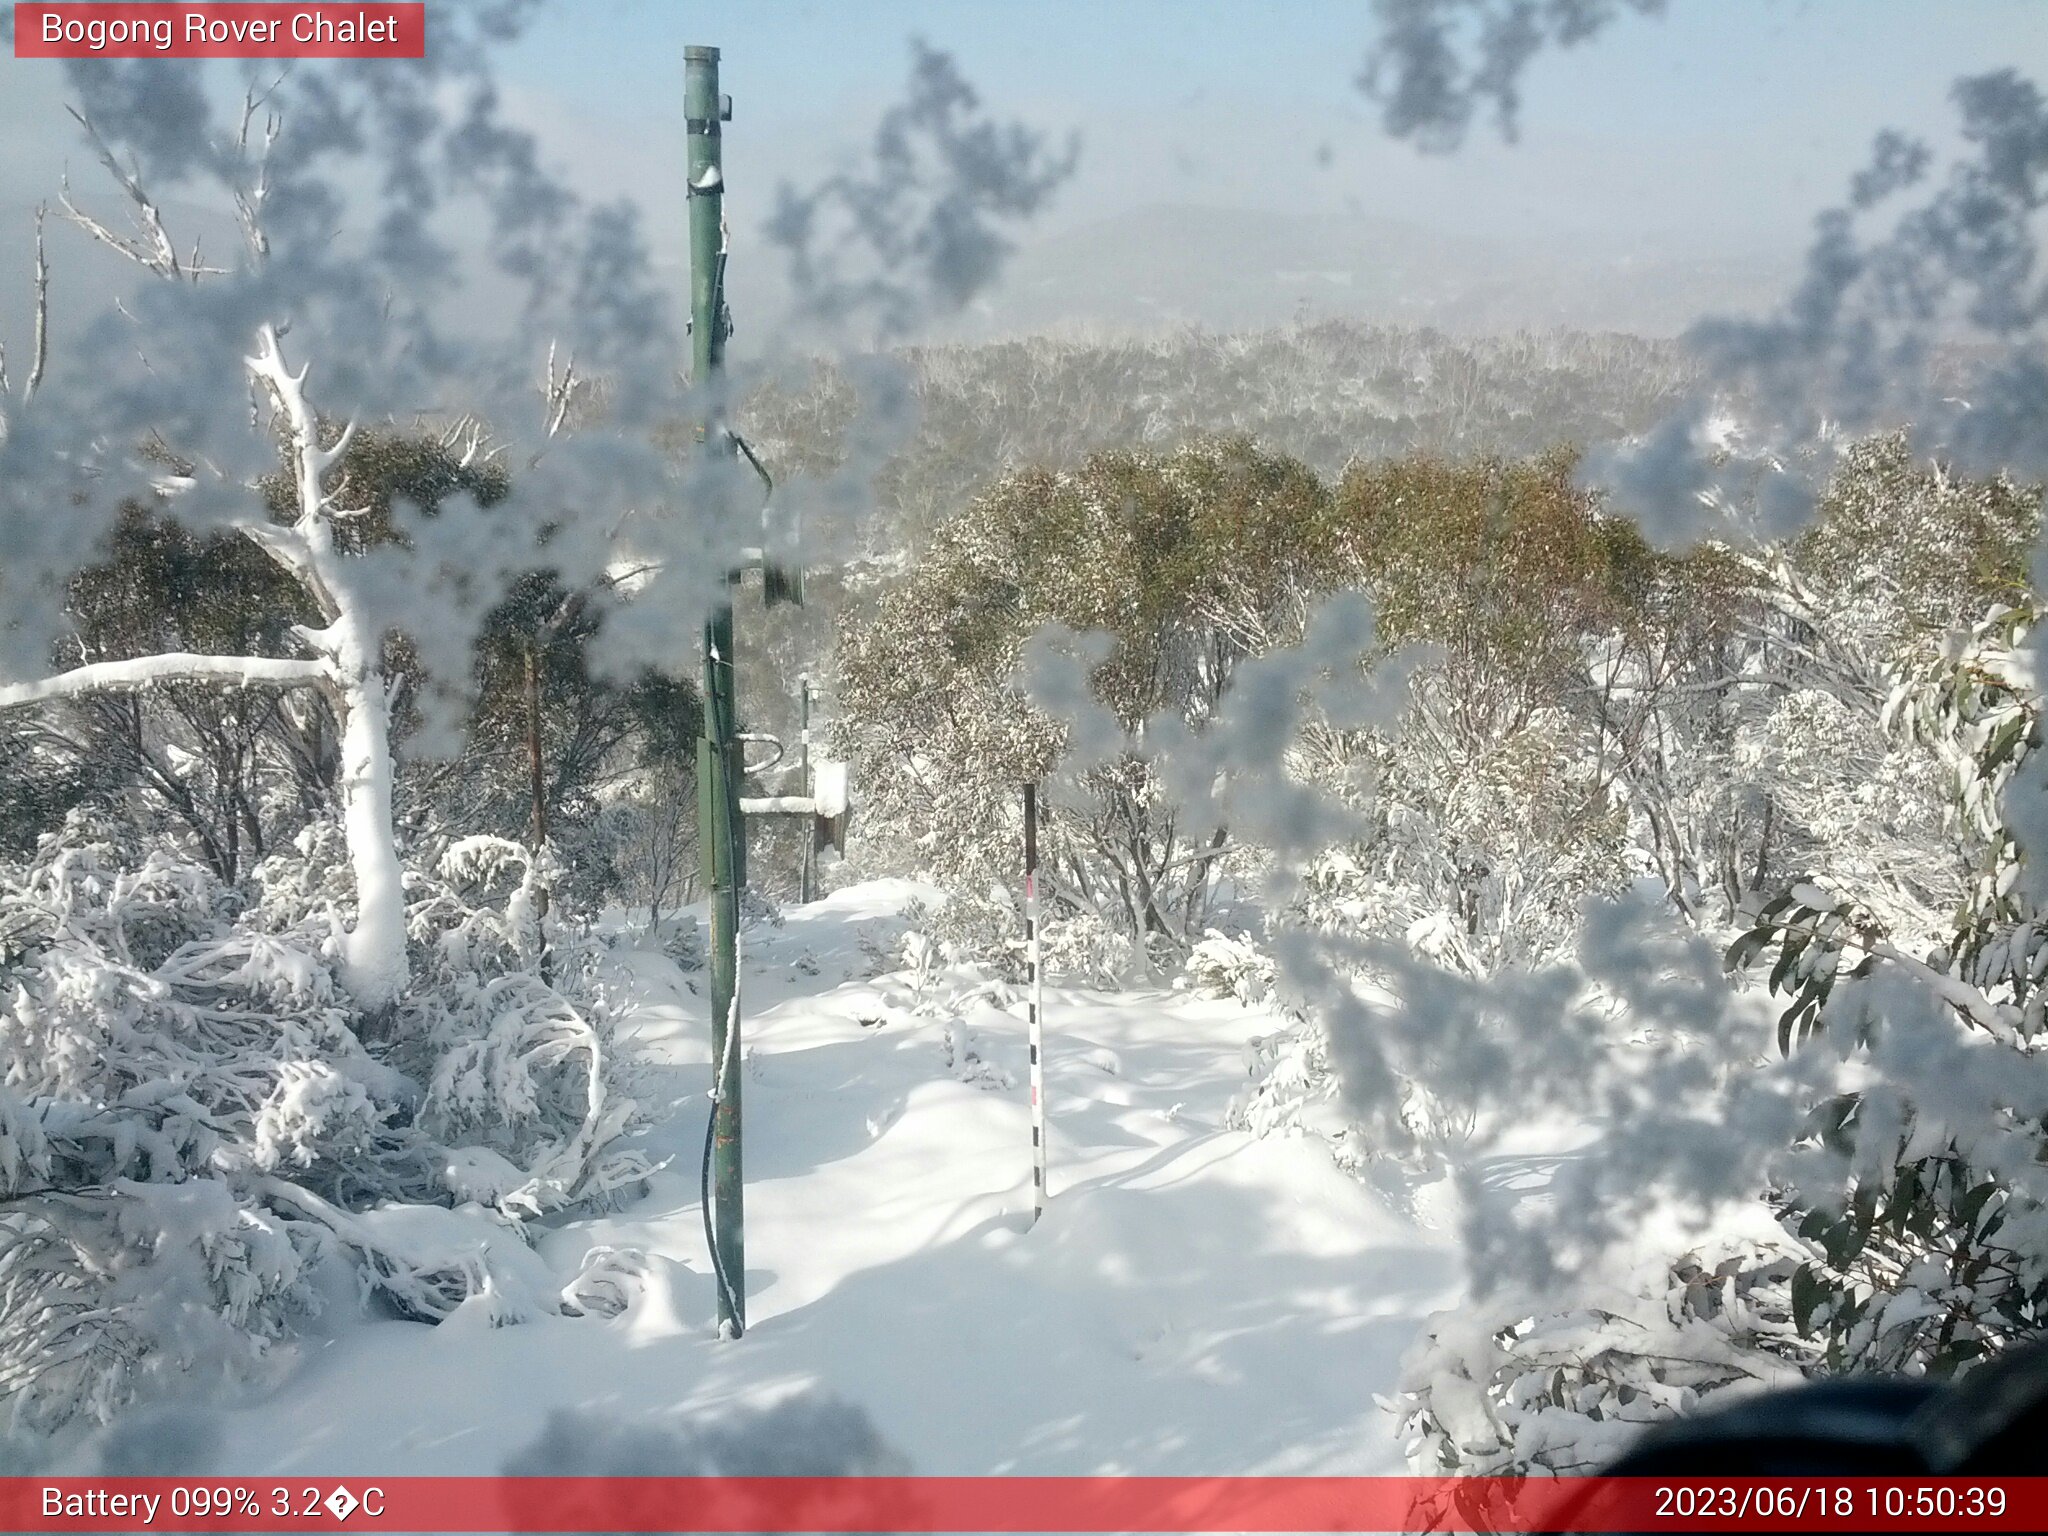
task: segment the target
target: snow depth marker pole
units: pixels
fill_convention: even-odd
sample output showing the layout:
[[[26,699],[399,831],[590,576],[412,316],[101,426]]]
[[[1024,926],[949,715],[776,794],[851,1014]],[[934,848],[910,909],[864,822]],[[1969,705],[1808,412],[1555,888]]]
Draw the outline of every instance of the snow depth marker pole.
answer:
[[[702,734],[698,750],[700,857],[709,908],[713,1088],[706,1147],[707,1224],[716,1289],[719,1336],[736,1339],[745,1332],[743,1191],[741,1145],[740,1011],[738,956],[739,889],[745,878],[744,826],[738,799],[741,772],[736,710],[734,621],[729,591],[704,624]],[[692,380],[707,393],[722,365],[729,318],[725,302],[721,123],[730,117],[730,103],[718,92],[718,49],[693,45],[685,49],[686,162],[691,294]],[[734,447],[715,408],[702,433],[705,452],[730,453]]]
[[[1043,1077],[1043,1009],[1041,949],[1037,879],[1037,843],[1038,815],[1036,783],[1023,785],[1025,877],[1025,917],[1029,973],[1028,1027],[1033,1165],[1033,1225],[1042,1213],[1047,1194],[1047,1163]]]
[[[800,780],[803,794],[816,800],[811,768],[811,707],[812,689],[809,674],[805,672],[800,679]],[[802,845],[799,890],[799,903],[807,904],[817,900],[817,838],[814,830],[808,829]]]

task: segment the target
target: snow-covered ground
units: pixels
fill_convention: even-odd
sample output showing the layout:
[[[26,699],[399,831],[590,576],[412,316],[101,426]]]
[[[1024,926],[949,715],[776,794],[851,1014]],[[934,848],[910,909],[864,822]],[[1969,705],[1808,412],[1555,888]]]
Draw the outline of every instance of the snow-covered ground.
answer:
[[[1374,1473],[1404,1471],[1391,1417],[1378,1406],[1423,1315],[1455,1301],[1460,1277],[1449,1233],[1400,1214],[1308,1137],[1258,1138],[1222,1127],[1229,1100],[1246,1084],[1245,1041],[1275,1026],[1270,1016],[1176,992],[1047,991],[1051,1206],[1033,1230],[1023,1018],[983,1004],[960,1022],[909,1014],[900,980],[871,981],[863,935],[887,943],[914,888],[885,882],[852,888],[745,934],[748,1335],[718,1342],[697,1191],[710,1054],[701,982],[649,950],[625,956],[643,1001],[635,1025],[667,1167],[624,1209],[547,1232],[538,1251],[565,1282],[595,1246],[644,1249],[649,1269],[628,1310],[613,1319],[547,1317],[502,1328],[463,1314],[441,1327],[394,1321],[345,1321],[303,1344],[303,1364],[267,1397],[227,1412],[217,1464],[240,1473],[495,1474],[563,1408],[633,1427],[656,1427],[818,1386],[860,1407],[918,1473]]]

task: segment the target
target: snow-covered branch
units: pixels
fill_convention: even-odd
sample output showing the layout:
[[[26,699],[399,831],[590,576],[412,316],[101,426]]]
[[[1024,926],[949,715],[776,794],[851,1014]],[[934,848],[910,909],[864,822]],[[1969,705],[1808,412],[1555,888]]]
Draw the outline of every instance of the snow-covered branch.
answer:
[[[122,238],[72,203],[67,178],[59,198],[68,217],[90,235],[133,262],[164,277],[172,279],[222,275],[225,269],[205,267],[199,263],[196,245],[191,262],[182,261],[163,222],[160,210],[134,173],[124,167],[88,117],[74,107],[66,108],[88,135],[103,166],[135,206],[136,217],[144,238],[137,240]]]
[[[31,359],[22,394],[24,404],[33,398],[42,381],[46,369],[48,348],[48,287],[49,271],[45,251],[44,228],[46,205],[38,204],[35,218],[35,254],[33,270],[33,326]],[[4,341],[0,341],[0,400],[12,392],[7,365]],[[0,435],[4,435],[4,415],[0,415]]]
[[[557,344],[551,341],[542,386],[542,392],[547,412],[546,437],[551,440],[561,432],[585,382],[577,373],[574,354],[570,353],[559,373],[556,366]]]
[[[269,239],[263,223],[263,212],[270,190],[270,157],[281,132],[281,118],[274,111],[266,116],[262,148],[256,158],[254,179],[246,186],[236,186],[233,191],[238,220],[252,259],[260,264],[269,255]],[[260,93],[252,88],[245,96],[236,146],[238,153],[247,159],[252,127],[257,112],[284,77],[280,75],[271,87]]]
[[[326,476],[342,462],[357,433],[357,423],[346,422],[332,446],[320,446],[317,418],[303,390],[311,365],[302,363],[295,372],[288,368],[281,353],[276,326],[266,325],[260,330],[258,353],[244,360],[252,377],[267,386],[290,431],[299,511],[293,530],[305,540],[310,563],[317,571],[331,542],[324,526],[336,516],[326,485]]]
[[[144,657],[89,664],[41,680],[0,685],[0,710],[58,699],[184,683],[236,686],[305,686],[331,680],[332,673],[324,661],[189,653],[169,653]]]
[[[39,203],[36,214],[36,237],[35,244],[33,342],[30,367],[25,384],[23,398],[25,402],[33,398],[43,379],[47,364],[48,346],[48,293],[49,271],[46,255],[44,232],[47,205]]]

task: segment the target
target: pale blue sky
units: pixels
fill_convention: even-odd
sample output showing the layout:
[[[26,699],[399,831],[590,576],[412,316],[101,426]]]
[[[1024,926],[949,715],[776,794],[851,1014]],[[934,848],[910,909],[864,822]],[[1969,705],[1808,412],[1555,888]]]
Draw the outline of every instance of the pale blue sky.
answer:
[[[1831,200],[1879,127],[1940,128],[1948,84],[1960,74],[2011,64],[2048,80],[2048,0],[1673,0],[1663,19],[1626,16],[1589,44],[1540,58],[1527,75],[1521,145],[1507,148],[1483,133],[1451,162],[1385,143],[1353,81],[1370,33],[1369,7],[1355,0],[574,0],[540,22],[509,63],[512,81],[588,131],[641,151],[650,135],[672,143],[684,43],[717,43],[740,114],[727,145],[738,186],[752,165],[771,176],[802,165],[865,125],[900,86],[906,37],[916,33],[951,51],[992,103],[1043,124],[1079,126],[1086,142],[1085,171],[1067,201],[1069,218],[1093,215],[1149,198],[1335,210],[1348,206],[1478,228],[1525,216],[1561,232],[1635,232],[1734,248],[1801,235],[1813,210]],[[1327,141],[1335,155],[1325,171],[1314,154]]]

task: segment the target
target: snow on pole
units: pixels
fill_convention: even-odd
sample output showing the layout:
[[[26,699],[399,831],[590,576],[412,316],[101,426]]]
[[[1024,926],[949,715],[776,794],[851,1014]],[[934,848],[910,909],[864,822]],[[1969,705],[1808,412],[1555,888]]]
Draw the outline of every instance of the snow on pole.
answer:
[[[1041,949],[1037,883],[1037,785],[1027,782],[1023,787],[1025,874],[1025,918],[1029,973],[1028,1021],[1033,1171],[1033,1224],[1042,1213],[1046,1198],[1046,1150],[1043,1078],[1043,1009]]]

